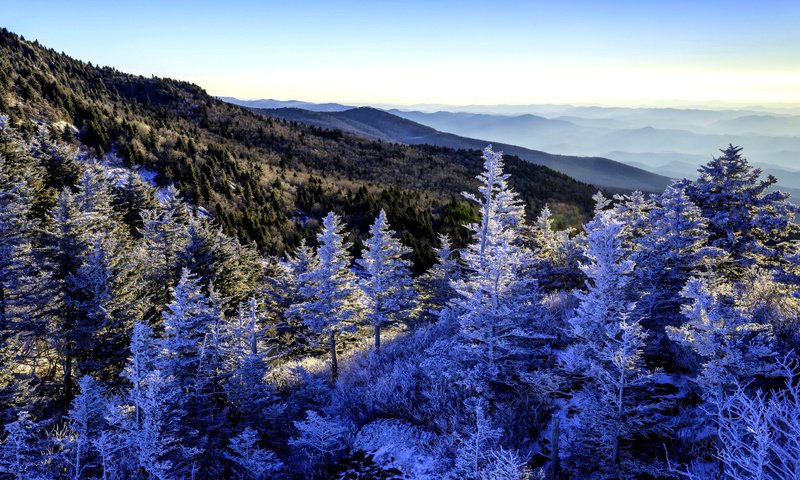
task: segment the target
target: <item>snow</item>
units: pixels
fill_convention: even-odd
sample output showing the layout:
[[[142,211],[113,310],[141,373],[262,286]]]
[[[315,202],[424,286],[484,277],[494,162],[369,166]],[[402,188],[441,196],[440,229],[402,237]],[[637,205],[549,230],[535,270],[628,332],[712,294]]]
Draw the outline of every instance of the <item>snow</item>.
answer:
[[[437,436],[428,431],[398,419],[380,419],[366,425],[357,433],[354,443],[353,452],[360,450],[372,455],[375,462],[385,468],[394,468],[402,472],[406,478],[424,480],[441,478],[441,467],[432,447],[437,443]]]

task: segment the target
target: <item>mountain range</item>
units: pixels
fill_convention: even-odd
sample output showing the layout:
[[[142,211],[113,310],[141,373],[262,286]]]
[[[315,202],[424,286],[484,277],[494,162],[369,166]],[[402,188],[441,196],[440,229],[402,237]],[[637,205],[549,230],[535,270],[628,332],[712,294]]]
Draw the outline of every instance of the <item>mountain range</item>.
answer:
[[[443,132],[392,113],[369,107],[354,108],[338,111],[324,111],[307,108],[294,108],[281,107],[268,109],[253,107],[253,111],[269,117],[311,125],[321,128],[345,131],[367,138],[409,145],[421,145],[425,144],[460,149],[476,149],[489,143],[508,154],[517,156],[532,163],[539,164],[563,173],[580,181],[613,191],[626,192],[637,190],[648,192],[660,192],[671,180],[667,177],[651,173],[642,169],[604,158],[556,155],[495,141],[493,137],[470,138]]]
[[[223,230],[245,242],[255,242],[264,253],[278,254],[298,244],[301,238],[315,238],[319,219],[332,210],[343,215],[358,253],[368,227],[380,209],[385,209],[392,225],[412,249],[416,268],[424,268],[434,260],[435,233],[449,233],[457,247],[466,243],[469,233],[462,225],[476,219],[476,209],[460,195],[476,187],[475,176],[482,170],[481,143],[468,150],[428,145],[404,145],[269,117],[209,96],[201,87],[183,81],[126,74],[114,68],[91,65],[0,28],[0,114],[18,130],[32,136],[42,129],[79,150],[82,158],[91,157],[132,169],[142,168],[153,172],[159,186],[175,185],[187,201],[210,212]],[[507,170],[531,217],[549,204],[558,226],[579,226],[592,210],[595,187],[509,154],[505,158]]]

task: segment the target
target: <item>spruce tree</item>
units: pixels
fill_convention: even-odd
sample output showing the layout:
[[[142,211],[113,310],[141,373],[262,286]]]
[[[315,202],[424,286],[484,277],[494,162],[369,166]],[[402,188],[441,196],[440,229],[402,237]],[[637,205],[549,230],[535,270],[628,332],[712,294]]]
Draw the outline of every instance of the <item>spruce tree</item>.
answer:
[[[302,301],[290,307],[288,314],[300,318],[309,329],[312,335],[328,337],[331,360],[330,366],[331,378],[335,383],[338,374],[338,366],[336,354],[336,338],[340,332],[353,330],[361,314],[359,305],[361,293],[358,289],[356,278],[350,268],[351,258],[347,250],[349,246],[344,239],[344,228],[340,219],[335,213],[330,212],[323,221],[323,230],[317,237],[319,244],[317,251],[317,266],[299,276]]]
[[[361,258],[356,262],[363,268],[365,276],[359,282],[363,292],[367,319],[374,326],[375,352],[380,350],[380,333],[383,326],[391,325],[409,316],[416,300],[416,292],[413,286],[410,272],[411,264],[406,256],[411,253],[411,249],[403,246],[389,227],[384,210],[381,210],[370,229],[371,236],[367,239]]]

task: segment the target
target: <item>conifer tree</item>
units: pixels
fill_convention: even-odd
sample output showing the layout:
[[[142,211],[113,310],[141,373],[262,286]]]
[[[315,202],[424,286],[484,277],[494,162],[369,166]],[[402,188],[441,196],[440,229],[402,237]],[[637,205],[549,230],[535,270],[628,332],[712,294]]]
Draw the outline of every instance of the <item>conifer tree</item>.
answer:
[[[612,210],[598,210],[594,219],[585,226],[587,233],[585,257],[588,261],[580,266],[587,278],[587,291],[575,291],[580,303],[569,322],[571,327],[570,336],[573,342],[560,356],[567,372],[584,379],[584,386],[574,394],[571,402],[575,411],[575,418],[571,428],[565,428],[564,432],[568,440],[565,444],[566,460],[571,464],[575,474],[582,476],[597,468],[608,474],[622,473],[634,474],[643,467],[630,451],[626,451],[623,443],[636,435],[656,431],[658,427],[657,410],[660,406],[658,399],[636,393],[649,385],[650,375],[645,368],[642,355],[646,335],[638,321],[630,315],[633,305],[629,300],[627,292],[634,264],[627,257],[626,241],[630,232]]]
[[[366,316],[374,328],[375,351],[380,351],[380,333],[383,326],[390,325],[408,316],[416,300],[416,292],[413,286],[410,272],[411,262],[404,257],[411,253],[411,249],[403,246],[389,227],[384,210],[381,210],[370,229],[371,236],[367,239],[361,258],[357,262],[364,270],[365,276],[359,283],[364,294],[363,298],[366,308]]]
[[[651,227],[650,233],[635,240],[636,248],[632,257],[637,266],[634,276],[637,289],[642,292],[634,313],[648,329],[662,336],[664,327],[668,325],[676,326],[681,323],[680,310],[685,301],[679,293],[690,277],[704,269],[708,271],[713,265],[715,258],[724,254],[721,250],[706,246],[708,239],[708,221],[687,195],[683,184],[675,183],[667,188],[658,199],[656,206],[650,210],[646,219]]]
[[[461,266],[456,256],[457,251],[453,247],[449,236],[440,233],[438,237],[439,245],[435,250],[437,260],[426,273],[419,278],[421,303],[427,308],[427,314],[437,315],[456,294],[451,284],[461,278]]]
[[[458,307],[461,343],[454,352],[463,372],[462,384],[482,395],[488,394],[493,382],[512,383],[523,367],[515,363],[522,354],[530,354],[524,344],[535,338],[541,338],[537,323],[543,321],[542,310],[538,303],[537,283],[525,273],[532,266],[532,252],[521,243],[524,226],[524,208],[517,195],[508,185],[508,174],[503,173],[502,155],[487,147],[484,151],[484,171],[478,175],[480,198],[468,193],[464,195],[479,205],[481,213],[480,223],[468,226],[473,233],[473,241],[462,255],[466,271],[465,277],[452,283],[458,297],[453,301]]]
[[[718,271],[729,278],[739,278],[747,267],[757,264],[763,267],[780,264],[791,239],[800,231],[800,227],[795,219],[800,209],[789,201],[789,195],[771,188],[778,180],[770,175],[764,180],[760,179],[762,171],[750,165],[746,158],[741,155],[742,147],[730,145],[721,155],[699,169],[699,178],[687,184],[686,192],[701,210],[703,215],[709,221],[710,245],[728,252],[727,261],[718,266]]]
[[[288,314],[299,317],[313,334],[328,337],[331,360],[330,368],[332,381],[337,380],[338,368],[336,353],[336,337],[340,332],[354,329],[360,315],[360,295],[355,276],[350,269],[351,257],[347,251],[348,245],[344,238],[344,228],[337,214],[330,212],[323,221],[323,230],[317,237],[319,244],[317,251],[317,266],[300,276],[300,293],[304,300],[291,306]]]

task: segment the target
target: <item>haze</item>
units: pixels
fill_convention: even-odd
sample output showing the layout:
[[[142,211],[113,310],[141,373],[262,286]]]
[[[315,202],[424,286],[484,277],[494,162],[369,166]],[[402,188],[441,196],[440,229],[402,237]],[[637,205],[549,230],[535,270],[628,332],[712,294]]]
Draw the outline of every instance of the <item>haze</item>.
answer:
[[[171,77],[198,83],[211,94],[248,98],[271,98],[356,104],[496,104],[567,103],[613,105],[785,106],[800,103],[800,3],[792,1],[542,2],[405,1],[401,2],[258,2],[254,1],[94,2],[4,1],[0,2],[4,27],[78,58],[139,74]]]

